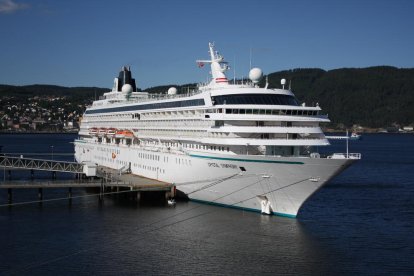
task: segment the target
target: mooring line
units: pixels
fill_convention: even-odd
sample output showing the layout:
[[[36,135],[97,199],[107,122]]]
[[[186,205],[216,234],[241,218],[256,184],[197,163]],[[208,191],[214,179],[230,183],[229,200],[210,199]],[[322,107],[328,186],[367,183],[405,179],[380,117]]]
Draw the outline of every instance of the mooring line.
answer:
[[[23,272],[28,270],[55,262],[73,256],[90,251],[94,249],[94,247],[89,247],[89,248],[76,251],[72,253],[54,258],[40,263],[34,263],[29,265],[24,268],[13,271],[7,271],[12,274],[15,273]],[[152,228],[140,234],[143,235],[136,240],[137,241],[144,239],[144,234],[145,235],[151,232],[158,231],[170,226],[174,225],[196,218],[216,212],[218,212],[218,208],[213,210],[209,211],[180,220],[170,223],[166,225],[159,226],[158,228]],[[150,224],[130,231],[135,234],[137,230],[142,230],[146,228],[154,225],[162,221],[181,215],[185,213],[199,208],[204,205],[200,205],[166,218],[162,220],[158,220]],[[308,180],[308,178],[301,180],[267,192],[261,195],[265,195],[300,183]],[[215,199],[214,201],[230,195],[236,192],[261,182],[262,180],[253,183],[236,191],[227,194]],[[257,195],[253,196],[229,205],[229,207],[257,197]],[[132,192],[130,191],[121,191],[124,192]],[[116,243],[115,239],[112,243]],[[99,195],[98,193],[94,196]]]
[[[22,202],[15,203],[1,204],[0,203],[0,207],[9,207],[21,205],[31,204],[47,202],[51,202],[55,201],[66,200],[84,198],[98,196],[110,195],[126,193],[133,192],[140,192],[140,190],[124,190],[126,191],[107,192],[90,194],[77,196],[68,197],[56,198],[39,200]],[[146,188],[145,191],[158,191],[158,188]]]

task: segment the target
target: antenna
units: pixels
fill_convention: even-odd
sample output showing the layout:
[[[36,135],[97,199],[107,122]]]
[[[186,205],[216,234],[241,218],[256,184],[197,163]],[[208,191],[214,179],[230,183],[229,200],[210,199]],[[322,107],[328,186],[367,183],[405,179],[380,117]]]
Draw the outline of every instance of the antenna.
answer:
[[[291,78],[289,81],[289,89],[291,92]]]
[[[249,63],[250,65],[249,70],[252,69],[252,47],[250,47],[250,58]]]
[[[234,73],[234,77],[233,84],[236,84],[236,58],[234,54],[234,71],[233,69]]]

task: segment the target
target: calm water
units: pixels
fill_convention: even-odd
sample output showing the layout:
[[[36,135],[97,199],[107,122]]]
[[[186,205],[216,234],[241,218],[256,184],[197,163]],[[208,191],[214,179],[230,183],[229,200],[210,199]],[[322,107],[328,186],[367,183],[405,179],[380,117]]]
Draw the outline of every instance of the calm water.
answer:
[[[0,274],[26,274],[133,275],[139,274],[152,275],[215,275],[338,274],[414,274],[414,134],[373,134],[364,136],[363,140],[350,143],[351,151],[363,153],[363,159],[334,180],[307,202],[296,219],[264,216],[254,213],[188,202],[179,202],[175,208],[160,205],[148,206],[106,198],[101,205],[95,196],[74,199],[70,206],[66,200],[36,204],[0,208]],[[49,155],[42,158],[52,158],[69,160],[73,157],[60,156],[59,153],[72,151],[74,135],[0,135],[0,143],[3,147],[3,152],[36,153],[41,152]],[[15,191],[13,201],[18,202],[36,199],[37,191]],[[57,198],[66,196],[66,190],[47,190],[44,198]],[[331,151],[344,152],[344,141],[335,141]],[[13,179],[27,179],[30,175],[27,171],[12,175]],[[6,203],[6,191],[0,190],[0,204]],[[85,190],[77,190],[74,195],[89,195]],[[40,178],[46,178],[50,173],[36,174]],[[71,177],[66,175],[57,175],[60,179]],[[0,181],[4,178],[1,172]]]

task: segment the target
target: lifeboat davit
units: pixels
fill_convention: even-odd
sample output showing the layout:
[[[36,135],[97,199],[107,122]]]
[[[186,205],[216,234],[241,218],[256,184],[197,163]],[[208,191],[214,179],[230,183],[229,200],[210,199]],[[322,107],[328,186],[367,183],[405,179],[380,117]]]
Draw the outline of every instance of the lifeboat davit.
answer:
[[[89,134],[92,135],[96,135],[98,133],[98,129],[94,127],[89,129]]]

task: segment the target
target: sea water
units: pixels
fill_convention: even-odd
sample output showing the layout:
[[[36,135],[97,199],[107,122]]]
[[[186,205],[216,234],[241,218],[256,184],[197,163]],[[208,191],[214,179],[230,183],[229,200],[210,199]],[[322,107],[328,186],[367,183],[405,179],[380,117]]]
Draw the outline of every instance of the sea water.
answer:
[[[296,219],[261,215],[257,213],[200,204],[192,202],[179,202],[173,207],[159,203],[149,204],[140,204],[135,201],[107,197],[101,202],[87,190],[75,189],[71,204],[66,200],[21,205],[0,207],[0,274],[43,275],[141,275],[253,275],[314,274],[319,275],[356,274],[414,274],[414,134],[366,134],[361,141],[350,141],[350,152],[362,152],[362,159],[333,180],[306,202]],[[49,158],[71,161],[74,157],[61,154],[73,152],[73,141],[76,135],[10,134],[0,136],[0,143],[5,153],[19,153],[28,157],[35,152],[39,158]],[[13,194],[13,202],[37,200],[37,190],[15,190]],[[67,189],[52,189],[44,191],[44,199],[67,197]],[[345,152],[345,141],[332,141],[332,147],[320,151]],[[18,172],[12,171],[12,180],[30,180],[30,172],[24,171]],[[7,190],[0,190],[0,204],[7,203]],[[49,172],[35,172],[35,177],[42,179],[50,178]],[[71,175],[57,174],[58,179],[71,179]],[[4,180],[3,172],[0,172],[0,181]]]

